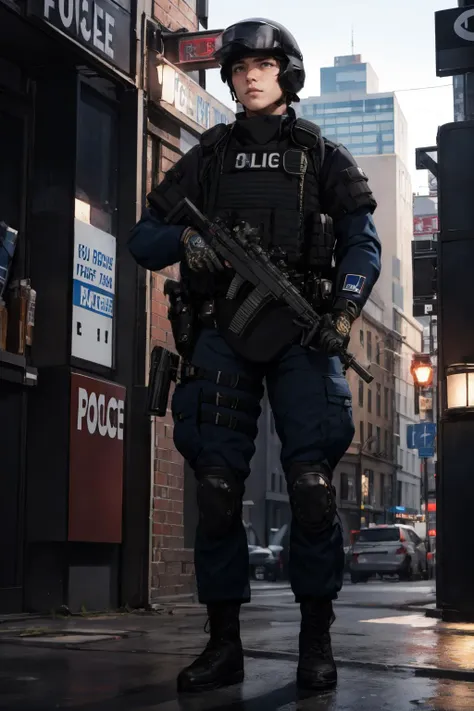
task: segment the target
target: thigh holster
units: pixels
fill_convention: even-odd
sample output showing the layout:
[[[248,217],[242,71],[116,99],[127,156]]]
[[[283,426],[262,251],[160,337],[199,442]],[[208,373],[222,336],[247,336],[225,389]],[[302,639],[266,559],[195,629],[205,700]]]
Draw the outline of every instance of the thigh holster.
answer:
[[[199,514],[199,524],[206,535],[212,538],[224,538],[242,515],[242,508],[243,486],[232,471],[224,467],[205,467],[195,472],[198,480],[197,499]]]
[[[334,520],[336,512],[336,494],[331,482],[332,478],[332,471],[326,463],[297,462],[290,466],[288,473],[288,487],[292,512],[294,517],[301,527],[310,533],[318,533],[330,527]]]

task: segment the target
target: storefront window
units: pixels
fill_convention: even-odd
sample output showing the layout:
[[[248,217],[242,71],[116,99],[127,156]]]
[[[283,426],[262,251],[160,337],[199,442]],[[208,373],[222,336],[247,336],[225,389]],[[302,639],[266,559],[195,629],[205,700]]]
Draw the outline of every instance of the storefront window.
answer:
[[[199,143],[199,139],[195,136],[189,132],[182,128],[180,130],[180,150],[182,153],[184,155],[196,145]]]
[[[85,221],[111,234],[115,234],[116,226],[118,157],[118,142],[117,115],[114,106],[86,84],[82,84],[81,89],[78,116],[78,132],[76,182],[76,217]]]

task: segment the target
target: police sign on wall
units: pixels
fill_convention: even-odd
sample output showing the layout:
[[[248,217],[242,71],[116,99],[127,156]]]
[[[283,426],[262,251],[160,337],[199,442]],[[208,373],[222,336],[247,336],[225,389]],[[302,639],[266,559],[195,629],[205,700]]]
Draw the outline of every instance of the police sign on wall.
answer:
[[[460,7],[452,9],[435,12],[436,56],[437,77],[452,76],[474,70],[474,7]]]
[[[69,516],[68,537],[69,541],[120,543],[122,534],[123,449],[126,388],[118,384],[72,372],[71,379],[69,493]]]
[[[74,258],[73,267],[73,302],[71,355],[85,360],[111,368],[113,363],[115,301],[116,241],[112,235],[75,218]]]
[[[118,3],[113,0],[28,0],[28,14],[41,18],[56,29],[73,38],[92,52],[125,72],[130,74],[131,26],[131,17],[130,12],[120,6],[128,3]]]

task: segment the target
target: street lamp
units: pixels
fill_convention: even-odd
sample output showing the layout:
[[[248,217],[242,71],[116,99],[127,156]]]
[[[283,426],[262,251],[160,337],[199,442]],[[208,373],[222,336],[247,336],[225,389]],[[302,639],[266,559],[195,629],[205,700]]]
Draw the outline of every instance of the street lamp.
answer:
[[[447,367],[447,411],[458,411],[462,412],[474,409],[474,364],[455,364]]]
[[[433,367],[429,353],[420,353],[414,355],[412,359],[411,372],[416,386],[427,388],[433,383]]]

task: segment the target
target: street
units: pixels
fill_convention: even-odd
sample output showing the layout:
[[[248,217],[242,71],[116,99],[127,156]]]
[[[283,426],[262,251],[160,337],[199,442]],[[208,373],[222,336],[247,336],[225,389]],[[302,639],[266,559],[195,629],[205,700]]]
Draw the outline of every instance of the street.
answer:
[[[455,711],[474,708],[474,626],[441,623],[424,615],[425,607],[434,601],[432,582],[403,583],[374,581],[363,585],[346,584],[336,604],[336,620],[332,629],[334,653],[339,666],[339,683],[336,691],[318,696],[298,694],[294,682],[296,669],[299,610],[286,583],[253,583],[252,603],[242,612],[242,635],[246,658],[246,679],[242,685],[194,696],[176,698],[175,675],[202,647],[206,617],[202,607],[190,603],[165,605],[155,613],[116,614],[92,616],[75,616],[63,619],[2,619],[0,626],[0,710],[5,711],[44,711],[52,709],[70,708],[82,711],[202,711],[209,709],[225,711],[288,711],[301,710],[348,711],[362,708],[366,711]]]
[[[412,601],[416,604],[428,604],[434,600],[435,588],[433,581],[421,581],[402,583],[397,580],[389,581],[371,580],[367,583],[355,585],[346,580],[337,602],[340,605],[374,606],[395,605],[409,605]],[[252,581],[252,604],[289,605],[293,605],[293,596],[289,584],[284,582],[279,583]]]

